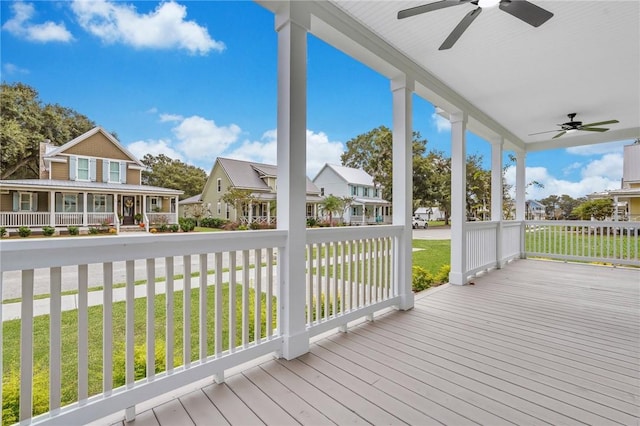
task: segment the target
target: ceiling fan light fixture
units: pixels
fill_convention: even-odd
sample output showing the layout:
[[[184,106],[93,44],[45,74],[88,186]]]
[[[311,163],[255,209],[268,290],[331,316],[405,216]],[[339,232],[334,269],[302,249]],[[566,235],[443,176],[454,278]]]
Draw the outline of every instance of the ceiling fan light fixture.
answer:
[[[480,7],[483,9],[497,7],[500,2],[500,0],[479,0],[478,5]]]

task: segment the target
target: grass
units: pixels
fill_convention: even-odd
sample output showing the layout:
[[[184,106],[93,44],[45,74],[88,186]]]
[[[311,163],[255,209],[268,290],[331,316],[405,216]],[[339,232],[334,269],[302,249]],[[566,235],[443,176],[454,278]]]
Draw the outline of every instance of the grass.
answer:
[[[534,248],[538,253],[548,253],[550,258],[554,255],[596,256],[615,259],[627,259],[635,257],[640,251],[640,240],[634,236],[621,235],[613,236],[591,234],[584,235],[581,233],[565,233],[563,227],[555,234],[543,231],[527,232],[525,243],[527,252],[533,252]]]
[[[20,319],[3,322],[3,424],[13,423],[18,404],[20,349]],[[34,317],[33,347],[34,353],[34,415],[48,411],[49,315]],[[77,310],[62,312],[62,406],[76,401],[78,382],[77,371],[78,323]],[[95,306],[88,309],[89,343],[89,395],[96,394],[102,391],[102,342],[103,306]],[[126,319],[125,302],[113,303],[113,340],[114,344],[113,387],[124,385],[124,348]],[[165,294],[155,296],[155,339],[157,347],[155,363],[157,372],[165,370],[164,348],[166,315]],[[175,367],[183,364],[183,291],[176,291],[174,295],[174,330],[175,342],[172,362]],[[146,298],[139,298],[134,301],[134,329],[136,352],[145,354],[146,328]],[[190,341],[186,343],[191,346],[191,361],[199,359],[199,289],[192,289],[191,294],[191,328]],[[207,355],[214,354],[214,298],[215,286],[208,286],[207,291]],[[225,351],[229,345],[229,286],[225,284],[222,289],[223,306],[222,319],[222,347]],[[236,333],[235,340],[237,345],[242,342],[242,285],[237,285],[236,290]],[[254,307],[255,291],[249,289],[249,342],[255,339]],[[266,337],[266,296],[261,294],[262,322],[259,327],[261,337]],[[138,362],[136,380],[145,377],[145,366]],[[277,304],[273,297],[273,315],[275,328]]]
[[[450,240],[413,240],[412,248],[422,249],[412,253],[413,266],[418,266],[423,268],[432,274],[436,274],[444,265],[450,265],[450,248],[451,244]]]

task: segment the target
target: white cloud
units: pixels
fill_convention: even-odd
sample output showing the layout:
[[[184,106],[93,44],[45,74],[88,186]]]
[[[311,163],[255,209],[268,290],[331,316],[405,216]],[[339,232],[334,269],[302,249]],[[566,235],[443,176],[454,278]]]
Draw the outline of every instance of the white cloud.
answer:
[[[183,120],[184,118],[183,116],[175,114],[160,114],[160,122],[177,122]]]
[[[172,1],[162,3],[153,11],[147,14],[141,14],[137,12],[134,6],[103,0],[77,0],[72,3],[72,8],[81,26],[87,31],[98,37],[106,43],[114,43],[118,42],[130,45],[137,48],[170,49],[176,48],[186,50],[193,54],[206,54],[212,50],[220,52],[225,49],[224,43],[212,39],[206,27],[202,27],[195,22],[185,20],[187,14],[185,6]]]
[[[232,144],[237,141],[241,133],[240,127],[234,124],[227,126],[217,126],[213,120],[208,120],[199,116],[192,116],[184,119],[175,127],[172,129],[178,141],[177,148],[188,158],[199,161],[206,160],[212,160],[220,155]]]
[[[18,66],[14,64],[10,63],[6,63],[4,64],[3,65],[3,69],[4,73],[9,75],[22,74],[28,74],[31,72],[27,69],[21,68]]]
[[[330,141],[327,135],[323,132],[315,132],[311,130],[307,130],[307,155],[306,172],[308,177],[313,179],[320,169],[326,163],[340,164],[340,157],[344,150],[344,146],[342,142],[336,141]],[[264,133],[260,141],[245,141],[239,146],[224,155],[230,158],[269,164],[277,164],[277,135],[276,130],[270,130]]]
[[[150,154],[156,156],[160,154],[163,154],[173,159],[183,160],[183,156],[170,146],[171,141],[160,139],[158,140],[146,140],[136,141],[128,145],[127,149],[139,159],[142,159],[146,154]]]
[[[438,133],[440,133],[450,131],[451,127],[450,121],[435,112],[431,115],[432,124],[436,127]]]
[[[544,167],[526,167],[526,182],[536,181],[542,184],[545,188],[538,188],[532,185],[527,188],[526,199],[543,199],[550,195],[561,195],[566,194],[574,198],[582,197],[594,192],[600,192],[606,190],[619,188],[622,170],[622,164],[623,158],[621,154],[607,154],[584,165],[580,171],[581,180],[577,181],[571,181],[555,177]],[[505,179],[508,184],[515,186],[515,166],[511,166],[506,169]]]
[[[562,170],[564,175],[566,175],[570,174],[573,170],[580,169],[580,168],[582,165],[583,164],[579,162],[575,162],[566,167]]]
[[[621,141],[601,144],[589,145],[568,148],[566,149],[567,153],[577,155],[585,156],[600,155],[610,153],[622,153],[624,145],[628,145],[634,141],[629,140],[627,141]]]
[[[30,22],[35,14],[35,9],[32,3],[15,2],[12,6],[14,16],[10,19],[6,21],[2,28],[3,29],[18,37],[22,37],[31,41],[46,43],[47,42],[68,42],[73,40],[72,34],[68,31],[63,23],[56,23],[49,21],[39,24],[32,23]]]

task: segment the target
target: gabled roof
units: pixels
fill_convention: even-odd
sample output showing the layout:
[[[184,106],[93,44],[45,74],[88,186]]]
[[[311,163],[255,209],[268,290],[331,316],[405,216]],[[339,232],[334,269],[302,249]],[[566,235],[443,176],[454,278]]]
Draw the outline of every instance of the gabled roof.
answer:
[[[108,139],[113,144],[133,161],[141,167],[145,167],[143,163],[122,145],[118,141],[118,140],[100,126],[97,126],[83,134],[51,151],[46,153],[46,158],[50,158],[63,153],[67,150],[99,132]]]
[[[232,186],[241,189],[247,189],[255,191],[273,191],[261,177],[277,177],[277,165],[271,165],[227,158],[218,157],[216,161],[222,168],[229,179]],[[320,191],[314,183],[307,177],[306,193],[320,193]]]
[[[326,169],[328,168],[332,170],[342,179],[349,184],[375,187],[372,176],[360,169],[353,168],[345,166],[330,164],[326,163],[323,167],[318,173],[314,179],[314,182],[320,174]]]
[[[202,200],[201,201],[202,194],[198,194],[198,195],[193,196],[180,201],[179,202],[178,204],[181,205],[189,204],[193,204],[201,202]]]

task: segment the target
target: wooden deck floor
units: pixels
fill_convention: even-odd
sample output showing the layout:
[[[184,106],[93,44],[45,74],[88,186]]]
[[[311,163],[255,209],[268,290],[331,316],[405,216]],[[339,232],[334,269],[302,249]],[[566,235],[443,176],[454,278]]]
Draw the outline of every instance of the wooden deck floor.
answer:
[[[535,425],[548,424],[639,425],[640,381],[639,376],[640,270],[621,269],[528,260],[514,262],[502,269],[477,278],[472,285],[461,287],[447,285],[417,296],[415,308],[408,312],[391,312],[376,318],[374,322],[360,325],[316,342],[309,353],[293,361],[270,360],[229,377],[224,385],[209,384],[139,414],[132,425],[207,425],[370,424],[455,425],[480,424],[492,425],[511,424]]]

